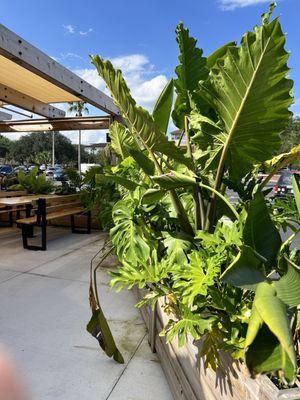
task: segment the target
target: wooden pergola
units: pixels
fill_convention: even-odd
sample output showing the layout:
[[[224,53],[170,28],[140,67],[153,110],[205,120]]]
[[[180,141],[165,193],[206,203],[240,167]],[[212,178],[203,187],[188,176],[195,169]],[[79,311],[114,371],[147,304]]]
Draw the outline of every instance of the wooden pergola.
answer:
[[[111,98],[75,74],[4,26],[0,24],[0,108],[7,105],[12,105],[41,116],[41,119],[12,120],[6,110],[0,112],[0,132],[21,132],[71,130],[84,130],[107,129],[112,121],[120,118],[119,112]],[[94,106],[106,114],[101,116],[66,118],[64,111],[56,107],[55,103],[75,102],[83,101]]]

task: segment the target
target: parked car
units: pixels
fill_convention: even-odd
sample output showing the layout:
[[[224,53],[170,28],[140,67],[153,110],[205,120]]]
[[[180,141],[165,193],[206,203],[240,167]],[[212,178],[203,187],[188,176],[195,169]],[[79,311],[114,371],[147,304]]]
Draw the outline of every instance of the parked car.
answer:
[[[0,189],[5,189],[12,184],[16,183],[17,181],[17,175],[14,171],[14,168],[10,165],[3,165],[1,166],[0,167]]]
[[[14,171],[17,175],[19,173],[17,172],[23,171],[24,173],[28,173],[28,169],[27,166],[21,165],[16,167],[15,166]]]
[[[0,167],[0,173],[2,176],[6,176],[10,174],[14,171],[13,167],[10,165],[3,165],[1,166]]]
[[[64,182],[68,180],[68,178],[66,174],[61,168],[57,168],[54,173],[53,175],[53,179],[57,181],[64,181]]]
[[[53,167],[48,167],[45,173],[48,178],[53,179],[59,181],[66,181],[67,179],[67,177],[64,173],[62,168],[60,167],[55,166]]]
[[[53,176],[55,172],[57,169],[56,167],[48,167],[45,172],[46,176],[49,177],[53,178]]]
[[[284,171],[284,173],[282,173],[277,183],[274,187],[274,191],[276,196],[283,197],[287,195],[293,195],[293,189],[291,180],[293,175],[294,174],[289,173]]]

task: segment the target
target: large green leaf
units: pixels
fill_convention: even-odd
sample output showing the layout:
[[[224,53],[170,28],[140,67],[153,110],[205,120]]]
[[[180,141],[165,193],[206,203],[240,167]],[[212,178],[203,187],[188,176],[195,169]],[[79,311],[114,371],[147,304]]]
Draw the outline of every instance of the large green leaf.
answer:
[[[282,276],[279,280],[274,282],[273,284],[276,290],[277,296],[286,304],[290,307],[295,307],[300,305],[300,267],[296,266],[293,262],[286,258],[288,265],[286,274]]]
[[[265,281],[265,277],[262,265],[262,259],[255,253],[251,247],[244,245],[236,258],[221,276],[221,279],[228,284],[246,289],[255,289],[258,283]]]
[[[272,221],[263,195],[261,191],[258,189],[254,196],[253,200],[250,201],[247,217],[243,232],[243,237],[245,244],[253,248],[258,253],[266,259],[265,265],[273,267],[275,264],[276,258],[282,242],[279,232]]]
[[[206,59],[203,55],[203,51],[195,46],[197,42],[194,38],[189,36],[189,30],[184,28],[183,24],[179,23],[176,29],[176,39],[178,43],[179,51],[179,60],[180,64],[176,67],[175,71],[177,75],[177,78],[174,82],[177,94],[177,97],[172,115],[175,124],[179,129],[184,129],[184,117],[190,114],[192,108],[191,99],[192,92],[196,89],[200,80],[205,80],[208,76],[208,70],[206,66]]]
[[[98,310],[93,311],[93,314],[86,328],[89,333],[98,340],[100,346],[104,350],[108,357],[112,357],[118,362],[122,364],[124,363],[124,359],[123,359],[122,355],[116,346],[116,345],[107,322],[103,313],[101,309],[96,309]]]
[[[129,156],[129,154],[126,148],[126,145],[131,147],[129,148],[137,148],[137,145],[129,130],[125,126],[121,124],[116,121],[114,121],[110,126],[109,130],[109,134],[111,141],[111,145],[113,149],[123,160],[127,157]]]
[[[227,51],[229,47],[234,47],[236,46],[236,42],[229,42],[219,48],[207,57],[207,67],[210,69],[214,66],[219,59],[225,56]]]
[[[127,146],[125,146],[128,152],[134,159],[143,171],[149,176],[154,175],[155,171],[155,166],[152,160],[146,155],[141,151],[134,148],[131,148]]]
[[[171,263],[177,263],[178,265],[182,265],[187,262],[187,254],[193,245],[193,238],[189,236],[182,232],[163,232],[164,241],[164,245],[167,249],[168,261]]]
[[[291,93],[292,81],[286,78],[288,71],[287,63],[288,55],[284,48],[285,38],[277,18],[271,22],[265,16],[263,25],[254,28],[254,32],[248,32],[243,36],[240,47],[229,47],[226,56],[220,59],[210,72],[209,79],[200,84],[199,94],[216,110],[220,120],[217,128],[213,128],[204,123],[200,133],[207,138],[207,146],[210,146],[213,137],[214,149],[213,156],[217,152],[220,156],[218,189],[223,171],[227,168],[232,178],[239,179],[252,169],[253,165],[268,160],[281,145],[280,133],[284,130],[290,116],[289,107],[293,101]]]
[[[211,192],[212,192],[222,200],[223,204],[220,208],[224,214],[221,215],[228,215],[232,219],[238,219],[239,217],[238,213],[228,199],[223,195],[211,187],[202,183],[200,178],[196,176],[192,176],[174,171],[169,172],[171,173],[156,176],[152,177],[153,181],[159,184],[161,188],[166,190],[170,190],[178,188],[190,187],[194,187],[197,185]]]
[[[280,346],[280,352],[277,353],[279,358],[277,362],[288,380],[292,379],[296,371],[297,365],[295,352],[288,320],[285,305],[276,295],[276,289],[271,283],[263,282],[258,284],[253,304],[245,343],[246,361],[248,363],[247,352],[255,349],[255,344],[254,342],[264,323],[268,327],[269,331],[275,336]],[[269,372],[268,368],[267,370],[259,372]],[[251,368],[251,364],[247,366]]]
[[[162,199],[165,196],[166,192],[166,191],[158,189],[152,188],[150,188],[146,190],[146,191],[143,195],[141,201],[143,205],[147,205],[151,204],[156,203]]]
[[[117,175],[113,174],[107,174],[100,174],[96,175],[96,181],[97,183],[108,182],[113,182],[118,184],[122,186],[131,191],[134,191],[139,184],[133,181]]]
[[[267,161],[263,164],[270,168],[278,168],[276,167],[282,168],[287,165],[292,164],[295,160],[300,159],[300,144],[299,144],[290,149],[289,152],[283,153],[277,155],[271,159]]]
[[[188,165],[190,164],[190,160],[184,156],[183,150],[175,146],[173,142],[169,141],[166,135],[162,133],[150,114],[146,110],[141,107],[137,106],[135,101],[132,97],[130,92],[120,70],[116,70],[108,60],[104,60],[97,55],[91,57],[93,63],[97,69],[99,74],[104,80],[110,91],[111,95],[123,118],[131,129],[131,132],[137,142],[141,144],[146,150],[161,153],[177,161]]]
[[[144,236],[143,228],[134,220],[134,205],[122,200],[117,202],[113,208],[112,214],[115,225],[110,231],[111,240],[116,249],[118,256],[122,259],[127,261],[133,265],[137,264],[140,262],[146,262],[150,255],[150,248]]]
[[[173,101],[174,83],[172,78],[166,85],[163,90],[156,103],[152,114],[155,122],[159,128],[163,133],[167,133],[168,126],[172,107]]]
[[[283,370],[286,378],[288,381],[292,381],[294,377],[294,366],[290,359],[282,349],[280,343],[274,334],[273,335],[266,325],[263,325],[252,343],[247,350],[246,357],[246,364],[252,372],[259,373],[269,373],[274,371]]]
[[[300,218],[300,176],[295,174],[292,178],[292,183],[294,194],[295,199],[298,212]],[[300,149],[300,144],[299,147]]]
[[[195,177],[192,177],[188,175],[174,171],[171,172],[163,175],[155,176],[152,177],[153,181],[159,184],[162,189],[168,190],[185,187],[189,187],[195,185],[196,181]]]

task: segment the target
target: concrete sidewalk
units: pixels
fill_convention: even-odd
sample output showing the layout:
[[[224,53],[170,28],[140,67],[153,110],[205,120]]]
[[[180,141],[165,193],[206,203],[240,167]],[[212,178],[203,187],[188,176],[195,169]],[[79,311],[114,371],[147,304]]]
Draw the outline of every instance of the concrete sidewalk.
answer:
[[[32,391],[35,400],[171,400],[172,396],[157,358],[150,350],[147,342],[145,328],[138,310],[134,309],[135,300],[131,292],[125,291],[117,294],[109,288],[107,274],[104,269],[99,271],[99,292],[104,311],[116,341],[126,361],[124,365],[119,365],[105,355],[96,342],[84,329],[91,315],[88,300],[89,264],[91,258],[101,247],[105,238],[104,234],[97,232],[90,235],[81,235],[71,234],[69,229],[49,227],[48,250],[44,252],[27,251],[22,248],[19,229],[13,228],[0,228],[0,342],[7,346],[23,370]]]

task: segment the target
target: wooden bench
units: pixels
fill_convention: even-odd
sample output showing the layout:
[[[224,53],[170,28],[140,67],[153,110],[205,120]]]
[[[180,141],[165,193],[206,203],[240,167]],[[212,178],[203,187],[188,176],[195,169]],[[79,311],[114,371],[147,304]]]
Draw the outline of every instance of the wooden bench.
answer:
[[[46,250],[46,230],[49,222],[62,217],[70,217],[72,233],[91,233],[91,212],[85,210],[80,200],[79,195],[67,195],[65,196],[59,196],[51,198],[39,198],[36,202],[36,208],[34,208],[35,215],[17,220],[17,226],[22,229],[23,248],[31,250]],[[31,245],[28,244],[28,238],[33,236],[33,226],[37,226],[41,228],[41,246]],[[85,214],[87,218],[87,224],[86,228],[75,228],[75,216]]]
[[[0,191],[0,215],[8,215],[8,221],[1,221],[1,227],[4,223],[5,225],[3,226],[9,226],[9,227],[13,226],[13,212],[16,211],[17,213],[17,218],[19,218],[20,212],[21,211],[23,211],[24,207],[21,208],[17,207],[8,207],[5,205],[1,204],[1,198],[19,197],[27,194],[26,190],[11,191],[1,190]]]

